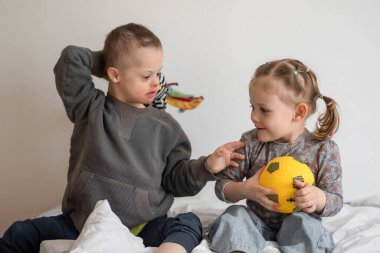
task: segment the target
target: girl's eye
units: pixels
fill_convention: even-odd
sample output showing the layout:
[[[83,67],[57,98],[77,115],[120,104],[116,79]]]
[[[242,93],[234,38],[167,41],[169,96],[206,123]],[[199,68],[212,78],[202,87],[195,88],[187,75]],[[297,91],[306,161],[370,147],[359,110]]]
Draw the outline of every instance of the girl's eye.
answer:
[[[261,108],[261,111],[264,113],[268,113],[270,111],[264,108]]]
[[[151,77],[149,76],[143,76],[144,79],[147,80]]]

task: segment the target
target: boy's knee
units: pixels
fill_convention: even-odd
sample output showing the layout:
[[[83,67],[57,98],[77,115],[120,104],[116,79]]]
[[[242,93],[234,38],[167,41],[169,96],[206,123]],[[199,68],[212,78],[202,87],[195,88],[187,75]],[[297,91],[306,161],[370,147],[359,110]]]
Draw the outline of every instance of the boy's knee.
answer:
[[[202,234],[202,225],[200,220],[198,216],[191,212],[187,212],[189,213],[183,213],[178,215],[174,218],[178,226],[183,226],[183,227],[191,229],[196,234],[200,236],[201,238]]]
[[[10,250],[4,252],[39,252],[39,245],[38,236],[36,232],[37,229],[31,221],[32,220],[26,220],[24,221],[17,221],[12,224],[5,232],[3,236],[0,248],[5,247]]]
[[[165,242],[173,242],[183,246],[187,252],[191,252],[193,248],[199,244],[202,239],[202,225],[200,219],[195,214],[188,212],[190,213],[186,213],[180,214],[173,218],[170,218],[167,224],[166,224],[164,233],[166,234]]]
[[[17,221],[12,224],[5,232],[3,236],[3,239],[14,242],[23,241],[25,240],[25,238],[30,231],[34,229],[35,229],[33,225],[30,220],[26,220],[24,221]]]
[[[186,212],[188,213],[182,213],[177,215],[176,218],[183,221],[189,221],[193,222],[198,223],[200,224],[201,222],[198,216],[191,212]]]

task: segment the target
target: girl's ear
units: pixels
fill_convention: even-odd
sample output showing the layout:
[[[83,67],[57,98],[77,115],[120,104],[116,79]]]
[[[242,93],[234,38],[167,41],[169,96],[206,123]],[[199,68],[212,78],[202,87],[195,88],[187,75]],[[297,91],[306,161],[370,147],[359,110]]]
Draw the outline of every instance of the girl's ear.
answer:
[[[107,67],[107,73],[109,80],[113,82],[114,83],[118,83],[119,81],[119,73],[118,69],[117,69],[113,67],[109,67],[108,69]]]
[[[294,120],[298,122],[303,120],[306,119],[306,118],[308,114],[308,105],[305,103],[301,103],[297,104],[295,109],[294,116]]]

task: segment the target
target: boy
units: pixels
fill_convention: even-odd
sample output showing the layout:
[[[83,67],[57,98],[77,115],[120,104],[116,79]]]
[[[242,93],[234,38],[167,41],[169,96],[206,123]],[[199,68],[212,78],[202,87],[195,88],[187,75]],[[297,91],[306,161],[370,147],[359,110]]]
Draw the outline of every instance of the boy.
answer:
[[[223,169],[228,165],[237,165],[232,159],[243,159],[242,155],[231,152],[243,146],[241,142],[228,143],[218,149],[208,157],[202,157],[197,160],[189,160],[191,153],[191,147],[188,139],[178,123],[168,114],[150,106],[160,87],[159,82],[163,60],[163,52],[160,40],[149,30],[143,26],[135,24],[128,24],[116,28],[107,35],[103,51],[93,52],[85,48],[70,46],[64,49],[54,69],[58,93],[62,98],[68,117],[75,124],[71,141],[68,181],[62,204],[63,215],[48,217],[14,223],[5,233],[0,245],[0,249],[7,247],[8,252],[38,252],[40,241],[51,239],[76,239],[90,213],[98,200],[107,199],[112,209],[126,226],[143,239],[145,246],[159,247],[158,252],[190,252],[201,241],[201,225],[199,219],[192,213],[181,214],[174,218],[167,218],[166,214],[173,202],[174,196],[186,196],[198,194],[208,180],[214,180],[213,174]],[[95,89],[91,76],[105,77],[109,81],[108,94],[104,95],[102,91]]]

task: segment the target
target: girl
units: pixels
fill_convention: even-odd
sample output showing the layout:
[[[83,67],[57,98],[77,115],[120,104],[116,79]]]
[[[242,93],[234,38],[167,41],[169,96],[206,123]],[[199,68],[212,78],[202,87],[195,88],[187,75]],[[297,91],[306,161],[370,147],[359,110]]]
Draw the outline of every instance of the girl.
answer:
[[[227,202],[236,202],[246,198],[247,206],[231,205],[210,227],[211,249],[220,252],[263,252],[266,240],[277,241],[282,252],[300,253],[323,252],[331,252],[334,246],[332,238],[326,229],[322,226],[321,217],[332,216],[339,212],[343,205],[342,188],[341,180],[342,174],[338,147],[335,142],[330,139],[337,130],[339,125],[339,117],[336,103],[332,98],[322,95],[319,90],[315,74],[300,61],[291,59],[283,59],[264,64],[258,68],[249,84],[250,103],[252,108],[251,119],[255,126],[253,130],[243,133],[241,140],[247,144],[239,150],[246,158],[239,162],[239,168],[228,168],[219,174],[215,189],[218,198]],[[272,158],[289,155],[307,164],[313,172],[315,179],[315,185],[306,184],[295,179],[294,184],[300,189],[295,192],[296,208],[302,210],[291,214],[283,214],[276,211],[280,204],[269,199],[267,195],[277,193],[273,190],[265,188],[259,185],[259,176],[262,169]],[[316,110],[316,101],[321,98],[326,104],[326,110],[318,119],[316,129],[312,132],[305,128],[306,121]]]

